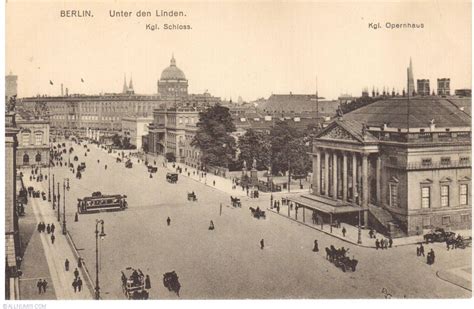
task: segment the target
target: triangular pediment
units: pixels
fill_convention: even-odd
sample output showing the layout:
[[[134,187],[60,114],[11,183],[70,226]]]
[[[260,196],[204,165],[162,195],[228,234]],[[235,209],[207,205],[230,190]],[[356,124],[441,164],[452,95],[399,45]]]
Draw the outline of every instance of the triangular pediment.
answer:
[[[334,125],[329,127],[320,134],[317,138],[321,139],[336,140],[342,140],[355,142],[359,142],[361,141],[344,128],[341,126],[336,124]]]
[[[452,182],[452,179],[449,177],[445,177],[441,178],[439,182]]]
[[[470,177],[466,176],[460,178],[457,180],[461,182],[465,181],[469,181],[472,179]]]

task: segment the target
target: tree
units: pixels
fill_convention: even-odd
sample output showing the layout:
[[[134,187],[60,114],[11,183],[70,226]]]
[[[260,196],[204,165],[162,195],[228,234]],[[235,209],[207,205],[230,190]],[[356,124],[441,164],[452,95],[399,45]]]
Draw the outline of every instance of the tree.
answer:
[[[200,149],[202,153],[201,162],[204,166],[210,165],[215,166],[227,167],[229,163],[233,161],[236,153],[236,143],[234,138],[229,134],[235,130],[235,125],[233,124],[229,109],[218,104],[216,104],[205,111],[199,114],[200,118],[198,124],[198,130],[191,144],[191,145]]]
[[[113,145],[119,148],[123,147],[122,146],[122,141],[119,135],[118,134],[114,134],[112,137],[112,141]]]
[[[239,148],[240,152],[239,157],[239,161],[241,162],[245,161],[249,169],[252,165],[254,158],[257,164],[257,169],[261,170],[264,169],[268,169],[270,166],[270,159],[271,145],[269,137],[266,133],[249,129],[239,140]]]

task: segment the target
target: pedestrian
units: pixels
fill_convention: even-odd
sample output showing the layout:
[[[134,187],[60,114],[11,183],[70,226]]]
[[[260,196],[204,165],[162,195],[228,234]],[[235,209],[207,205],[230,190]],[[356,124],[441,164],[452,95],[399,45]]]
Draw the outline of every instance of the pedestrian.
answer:
[[[416,252],[417,256],[420,256],[420,249],[418,245],[416,248]]]
[[[277,205],[277,211],[279,214],[280,211],[280,207],[278,203]]]
[[[261,249],[264,249],[264,239],[261,239],[260,244]]]
[[[41,232],[41,223],[42,222],[38,223],[37,228],[37,230],[40,234]]]
[[[388,245],[389,243],[389,248],[392,248],[393,242],[393,240],[391,236],[389,236]]]
[[[372,239],[374,235],[374,232],[372,228],[371,228],[369,232],[369,237]]]
[[[78,277],[77,282],[78,291],[81,292],[83,283],[80,277]]]
[[[72,281],[72,286],[74,290],[75,294],[77,291],[77,286],[78,288],[77,282],[77,278],[74,278],[73,283]]]
[[[42,283],[43,294],[44,293],[46,293],[46,290],[48,283],[45,278]]]
[[[450,240],[446,239],[446,243],[447,251],[449,251],[450,247],[449,241]]]
[[[78,222],[78,214],[76,211],[75,216],[75,220],[73,221]]]
[[[214,224],[212,220],[210,222],[209,230],[214,230]]]
[[[79,272],[77,268],[76,268],[74,272],[74,277],[77,279],[79,275]]]
[[[78,268],[81,268],[83,264],[82,257],[79,257],[78,260]]]
[[[55,230],[55,226],[53,222],[51,225],[51,233],[54,233]]]
[[[435,254],[433,249],[431,249],[429,253],[431,257],[431,264],[434,264],[435,260]]]
[[[380,243],[378,239],[376,239],[375,244],[376,250],[380,249],[379,248]]]
[[[41,294],[42,290],[42,286],[43,282],[42,284],[42,279],[39,279],[37,283],[38,293]]]
[[[171,220],[169,216],[166,221],[167,221],[167,225],[170,226]]]
[[[49,235],[51,231],[51,229],[50,224],[47,224],[46,230]]]
[[[215,180],[213,180],[213,186],[215,186]]]
[[[65,264],[65,270],[68,271],[69,271],[69,267],[70,263],[68,259],[66,257]]]
[[[318,252],[319,250],[318,245],[318,241],[316,240],[314,240],[314,245],[313,252]]]
[[[420,243],[420,256],[421,254],[424,258],[425,256],[424,251],[424,247],[422,243]]]
[[[107,170],[107,165],[105,165],[105,170]]]
[[[54,234],[51,234],[51,240],[52,244],[54,244],[55,238]]]
[[[149,275],[146,275],[145,282],[145,289],[151,289],[151,283]]]
[[[342,230],[343,237],[345,237],[346,231],[345,227],[343,227]]]

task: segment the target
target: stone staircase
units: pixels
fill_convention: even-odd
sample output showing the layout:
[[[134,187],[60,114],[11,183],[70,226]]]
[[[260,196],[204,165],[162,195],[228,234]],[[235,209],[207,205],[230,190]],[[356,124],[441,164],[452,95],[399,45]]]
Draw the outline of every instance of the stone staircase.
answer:
[[[393,238],[403,237],[407,235],[403,231],[403,227],[401,222],[394,217],[390,212],[383,208],[372,205],[369,205],[369,222],[370,226],[374,228],[378,232]]]

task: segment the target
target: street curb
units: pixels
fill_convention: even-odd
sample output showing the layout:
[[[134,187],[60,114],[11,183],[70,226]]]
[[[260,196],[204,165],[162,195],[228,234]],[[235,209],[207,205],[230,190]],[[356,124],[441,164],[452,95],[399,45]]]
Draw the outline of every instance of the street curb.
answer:
[[[441,270],[441,271],[436,271],[436,276],[440,279],[444,281],[452,284],[459,287],[469,291],[472,292],[472,286],[471,284],[471,289],[465,286],[461,283],[459,283],[453,282],[456,280],[450,280],[446,277],[448,277],[451,275],[446,271]],[[448,274],[443,274],[446,272]],[[461,278],[461,280],[465,280],[463,279]],[[441,272],[441,274],[439,273]],[[454,274],[453,276],[455,276]]]
[[[79,269],[82,275],[82,277],[86,279],[85,281],[90,292],[92,297],[93,297],[95,293],[94,289],[94,285],[93,281],[85,264],[83,259],[82,265]],[[72,250],[73,254],[74,255],[76,259],[76,264],[80,257],[75,244],[69,232],[68,230],[65,236],[68,243]]]
[[[348,238],[343,238],[339,236],[314,227],[303,222],[296,220],[292,218],[279,213],[273,210],[273,209],[268,208],[266,209],[285,218],[287,218],[302,225],[306,226],[313,229],[331,236],[339,239],[348,243],[361,247],[370,248],[375,249],[375,247],[361,244],[358,244],[347,239]]]

